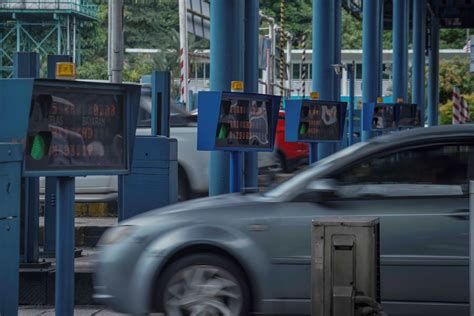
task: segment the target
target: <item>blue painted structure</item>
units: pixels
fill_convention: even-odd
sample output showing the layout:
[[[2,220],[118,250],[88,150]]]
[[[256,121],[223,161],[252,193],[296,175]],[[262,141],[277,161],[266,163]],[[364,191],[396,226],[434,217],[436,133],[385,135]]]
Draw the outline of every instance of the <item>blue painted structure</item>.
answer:
[[[363,107],[367,104],[376,102],[378,95],[379,84],[377,83],[379,79],[379,68],[377,62],[372,62],[378,60],[380,42],[377,36],[372,36],[373,30],[377,34],[380,28],[378,24],[381,19],[377,17],[380,13],[378,0],[365,0],[363,8],[363,66],[362,72],[363,84],[363,90],[362,97]],[[370,124],[371,119],[365,115],[370,111],[363,108],[361,112],[361,138],[363,141],[368,140],[371,136],[370,129],[365,128]]]
[[[55,253],[56,233],[56,195],[57,177],[46,177],[45,182],[44,212],[44,246],[43,255],[49,257]],[[56,79],[56,63],[61,62],[72,62],[72,56],[66,55],[48,55],[47,60],[47,79]]]
[[[313,48],[312,61],[312,71],[313,75],[312,90],[320,93],[320,99],[324,100],[333,101],[340,97],[335,95],[335,73],[333,67],[335,59],[336,36],[341,36],[335,33],[336,24],[335,20],[336,14],[336,10],[341,10],[340,5],[337,9],[335,1],[313,0],[312,41]],[[313,142],[310,146],[310,153],[309,162],[313,163],[333,153],[335,149],[334,145],[329,143],[317,144]]]
[[[33,87],[31,79],[18,79],[12,80],[0,79],[0,100],[9,100],[9,102],[0,102],[0,125],[1,129],[0,138],[0,247],[0,315],[16,315],[18,306],[20,249],[25,250],[25,244],[20,246],[20,229],[21,205],[20,201],[25,201],[21,193],[21,163],[23,155],[23,147],[21,143],[25,140],[28,126],[28,115],[30,111],[30,100]],[[24,232],[23,239],[27,233]]]
[[[433,126],[438,125],[438,117],[439,95],[439,28],[439,17],[432,15],[430,19],[431,30],[430,31],[429,55],[428,78],[428,125]]]
[[[424,126],[425,118],[425,59],[426,37],[426,0],[413,1],[413,51],[412,74],[412,102],[418,105],[423,124]]]
[[[230,91],[231,81],[244,80],[244,29],[245,1],[237,0],[217,0],[211,2],[210,7],[211,22],[210,31],[211,35],[210,46],[210,63],[212,64],[210,76],[210,91]],[[216,151],[210,153],[209,168],[209,195],[217,195],[229,192],[229,174],[230,164],[229,153],[225,152]]]
[[[349,92],[348,121],[348,125],[347,123],[348,129],[347,133],[348,135],[348,144],[349,146],[353,144],[354,143],[353,139],[354,133],[354,103],[355,105],[354,98],[354,90],[355,86],[354,83],[355,79],[354,72],[354,66],[355,66],[354,62],[350,64],[347,64],[347,68],[349,84]]]
[[[154,71],[151,78],[152,109],[151,124],[152,122],[151,136],[137,136],[135,140],[131,170],[130,174],[119,177],[119,210],[118,219],[121,221],[147,211],[178,202],[178,177],[177,140],[169,138],[170,132],[169,118],[170,114],[170,73]]]
[[[249,93],[258,93],[258,57],[259,29],[260,25],[259,10],[259,0],[247,0],[245,3],[245,37],[244,80],[244,92]],[[258,187],[258,152],[246,152],[244,155],[244,187],[249,188],[254,188]]]
[[[408,7],[409,0],[393,0],[393,35],[392,39],[393,53],[393,64],[392,68],[393,74],[393,98],[392,102],[397,102],[397,98],[402,98],[406,103],[408,100],[408,15],[409,5]]]
[[[250,93],[234,93],[214,91],[206,92],[198,92],[197,102],[199,110],[198,115],[198,150],[219,151],[229,151],[231,155],[230,172],[230,192],[239,192],[242,187],[242,152],[273,151],[280,103],[281,98],[276,96]],[[271,101],[271,105],[266,109],[267,117],[266,121],[268,137],[268,145],[263,146],[255,145],[223,145],[218,143],[218,136],[220,132],[219,122],[223,105],[223,100],[227,102],[230,100],[243,100],[247,102],[258,101]],[[250,138],[250,127],[240,127],[237,128],[243,130],[247,128],[249,132],[241,138]],[[237,124],[241,124],[241,122],[236,120]],[[250,121],[247,122],[250,126]]]
[[[38,261],[39,255],[38,241],[39,227],[39,179],[36,177],[26,177],[22,179],[22,193],[21,224],[21,261],[27,263],[34,263]],[[34,52],[18,52],[14,54],[14,61],[13,78],[39,78],[40,62],[39,54]]]

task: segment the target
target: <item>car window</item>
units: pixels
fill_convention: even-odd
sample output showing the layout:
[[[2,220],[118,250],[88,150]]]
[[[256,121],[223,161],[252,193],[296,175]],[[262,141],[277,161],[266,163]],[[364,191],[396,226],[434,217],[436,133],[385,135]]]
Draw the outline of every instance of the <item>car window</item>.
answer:
[[[140,99],[140,106],[139,108],[137,126],[140,127],[151,127],[151,114],[152,106],[151,93],[146,90],[142,92]],[[185,111],[180,109],[175,104],[171,104],[170,109],[170,123],[171,127],[186,126],[193,121],[189,117],[192,117]]]
[[[385,196],[453,195],[467,193],[468,181],[473,172],[474,145],[453,144],[423,147],[404,150],[372,158],[356,164],[341,172],[333,177],[339,182],[342,196],[378,195]]]

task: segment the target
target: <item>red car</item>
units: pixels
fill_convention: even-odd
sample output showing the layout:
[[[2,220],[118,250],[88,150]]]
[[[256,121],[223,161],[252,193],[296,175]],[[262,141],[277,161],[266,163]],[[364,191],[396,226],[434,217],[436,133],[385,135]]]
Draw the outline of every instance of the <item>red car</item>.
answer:
[[[282,169],[286,172],[291,172],[300,165],[308,162],[309,152],[309,147],[307,143],[287,142],[285,140],[285,112],[280,110],[276,134],[276,141],[275,145],[277,154],[280,160],[281,165]]]

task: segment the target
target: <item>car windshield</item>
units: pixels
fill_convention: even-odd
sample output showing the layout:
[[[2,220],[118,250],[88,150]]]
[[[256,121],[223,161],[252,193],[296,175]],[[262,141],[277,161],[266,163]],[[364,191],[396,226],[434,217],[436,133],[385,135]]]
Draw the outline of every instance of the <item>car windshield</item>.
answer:
[[[342,158],[353,155],[356,152],[371,144],[366,142],[361,142],[353,145],[337,152],[317,162],[309,168],[287,180],[279,185],[268,191],[264,193],[265,196],[272,197],[278,197],[282,196],[299,189],[301,185],[303,185],[308,181],[316,176],[329,166],[329,165]]]

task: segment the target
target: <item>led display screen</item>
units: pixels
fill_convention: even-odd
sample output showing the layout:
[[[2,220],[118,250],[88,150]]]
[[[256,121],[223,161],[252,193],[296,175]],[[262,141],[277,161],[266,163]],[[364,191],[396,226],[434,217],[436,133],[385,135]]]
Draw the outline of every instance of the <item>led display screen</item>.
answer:
[[[215,147],[220,149],[239,147],[241,148],[266,149],[272,148],[271,136],[272,130],[272,100],[263,98],[252,98],[224,96],[221,101],[217,129],[215,137]]]
[[[39,85],[34,87],[30,113],[25,156],[25,170],[30,171],[85,170],[108,170],[127,169],[127,138],[125,132],[125,104],[126,96],[124,92],[113,90],[91,89],[79,86],[66,89]]]
[[[396,128],[395,109],[394,104],[375,104],[374,111],[372,121],[372,129],[385,129]]]
[[[398,126],[401,127],[410,127],[419,126],[421,121],[420,118],[420,113],[418,109],[416,104],[400,104],[399,107],[399,111]]]
[[[321,101],[315,102],[305,100],[301,106],[300,119],[298,129],[298,138],[302,141],[337,141],[342,138],[342,134],[344,122],[342,112],[342,103],[335,103]]]

